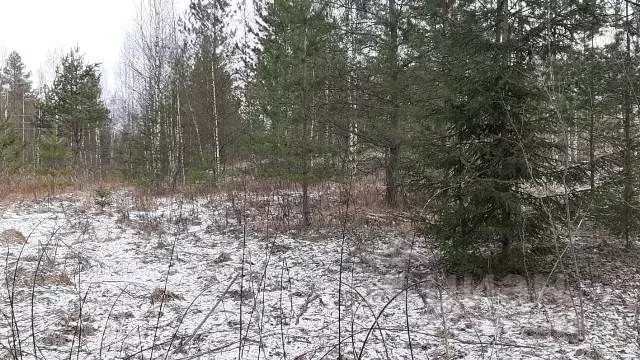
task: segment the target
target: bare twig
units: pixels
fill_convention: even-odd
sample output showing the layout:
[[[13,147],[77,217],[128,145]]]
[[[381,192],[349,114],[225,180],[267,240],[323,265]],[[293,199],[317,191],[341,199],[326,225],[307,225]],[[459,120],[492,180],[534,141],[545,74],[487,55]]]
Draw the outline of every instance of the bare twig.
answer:
[[[126,289],[128,285],[125,285],[121,291],[120,291],[116,297],[115,301],[113,302],[106,319],[101,338],[99,350],[99,359],[102,359],[102,353],[104,341],[108,324],[116,304],[123,293],[125,293]]]
[[[167,273],[165,278],[163,292],[161,298],[158,314],[156,320],[156,324],[154,328],[154,333],[152,341],[152,346],[150,350],[150,360],[153,360],[153,355],[157,338],[157,334],[159,327],[160,320],[162,316],[162,312],[167,296],[167,291],[168,279],[170,275],[171,269],[173,265],[174,252],[177,239],[174,238],[170,254],[169,264],[168,266]]]
[[[224,297],[228,292],[232,286],[240,276],[238,273],[229,283],[222,294],[218,298],[218,299],[207,315],[205,317],[196,327],[193,332],[191,336],[185,341],[185,345],[189,344],[194,338],[201,328],[215,311],[218,306],[222,301]]]

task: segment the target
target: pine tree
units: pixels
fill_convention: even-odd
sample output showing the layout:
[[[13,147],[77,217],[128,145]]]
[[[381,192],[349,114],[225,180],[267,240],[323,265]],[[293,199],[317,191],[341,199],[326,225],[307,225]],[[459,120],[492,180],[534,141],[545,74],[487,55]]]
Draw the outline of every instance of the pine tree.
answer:
[[[70,155],[68,143],[65,138],[58,136],[55,130],[49,133],[44,135],[39,139],[38,146],[39,169],[40,174],[52,176],[58,176],[67,175],[70,171],[69,165]]]
[[[231,55],[231,43],[229,39],[229,29],[225,24],[229,17],[229,3],[223,0],[203,1],[198,0],[191,3],[189,13],[189,24],[186,29],[187,35],[191,41],[191,56],[193,60],[189,78],[189,89],[188,107],[193,121],[187,123],[190,132],[197,140],[198,146],[191,162],[191,173],[198,178],[205,171],[213,171],[214,181],[219,177],[222,167],[232,150],[240,130],[239,103],[234,91],[234,84],[229,67]]]
[[[31,82],[30,78],[31,74],[25,70],[25,66],[20,55],[14,51],[9,54],[1,73],[0,78],[0,85],[7,87],[11,98],[20,98],[24,95],[31,93]]]
[[[20,56],[17,52],[13,51],[9,55],[0,74],[0,89],[4,89],[5,93],[5,114],[3,114],[6,121],[5,127],[14,133],[13,135],[21,138],[20,145],[23,163],[26,161],[27,142],[33,140],[33,135],[29,136],[33,131],[33,124],[29,120],[32,116],[28,113],[32,108],[33,101],[31,91],[31,86],[30,73],[25,70],[25,66]],[[18,161],[18,158],[13,159]]]
[[[339,2],[337,14],[341,15],[341,28],[345,42],[342,46],[345,51],[349,70],[346,76],[348,91],[344,98],[348,99],[350,124],[347,128],[352,137],[351,142],[372,148],[382,155],[385,180],[385,200],[389,206],[396,207],[402,182],[400,170],[403,143],[407,140],[402,128],[407,125],[410,104],[407,91],[411,80],[407,70],[411,61],[407,50],[408,40],[412,35],[412,19],[415,15],[414,8],[420,6],[421,2],[412,0],[408,1],[387,0],[383,1],[359,0],[345,0]]]
[[[74,166],[90,165],[91,154],[95,155],[98,145],[94,142],[96,131],[102,127],[108,120],[108,111],[101,98],[99,64],[86,64],[77,47],[67,54],[62,60],[56,71],[56,76],[52,88],[47,92],[44,110],[44,122],[47,127],[52,128],[70,142]]]
[[[327,137],[331,134],[322,130],[327,124],[321,122],[326,104],[328,74],[332,73],[332,63],[337,50],[331,46],[332,36],[332,26],[328,20],[326,7],[309,1],[276,0],[269,6],[266,20],[269,32],[263,44],[263,50],[258,69],[258,95],[261,111],[265,118],[265,131],[261,137],[253,139],[259,154],[269,158],[268,169],[274,176],[286,176],[302,185],[302,217],[304,226],[311,224],[311,211],[309,199],[309,186],[313,180],[327,175],[327,169],[323,167],[326,151]]]

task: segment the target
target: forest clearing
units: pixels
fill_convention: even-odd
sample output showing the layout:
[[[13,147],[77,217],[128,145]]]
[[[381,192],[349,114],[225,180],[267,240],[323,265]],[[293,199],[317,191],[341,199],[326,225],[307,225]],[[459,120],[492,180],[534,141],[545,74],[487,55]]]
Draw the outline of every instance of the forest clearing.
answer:
[[[13,360],[90,359],[279,359],[283,360],[504,359],[640,359],[640,2],[631,0],[0,0],[0,203],[0,251],[4,257],[0,290],[0,358]]]
[[[508,275],[480,278],[448,276],[437,263],[434,247],[382,213],[373,212],[361,214],[362,225],[341,230],[340,219],[307,229],[287,225],[287,202],[293,211],[299,208],[299,194],[288,192],[233,194],[234,200],[227,194],[190,197],[179,195],[156,197],[125,188],[101,197],[87,191],[39,200],[28,199],[1,205],[5,288],[0,297],[4,305],[2,310],[3,358],[10,358],[9,349],[20,348],[24,358],[38,358],[125,359],[238,359],[335,359],[340,352],[345,359],[429,359],[452,358],[477,359],[579,358],[590,359],[632,359],[638,357],[638,274],[623,271],[638,254],[628,254],[621,244],[600,245],[590,237],[580,238],[579,250],[588,260],[578,289],[561,268],[549,277]],[[329,199],[338,195],[330,186],[314,196],[314,205],[322,196]],[[24,235],[24,243],[7,239],[12,230]],[[340,215],[325,206],[326,217]]]

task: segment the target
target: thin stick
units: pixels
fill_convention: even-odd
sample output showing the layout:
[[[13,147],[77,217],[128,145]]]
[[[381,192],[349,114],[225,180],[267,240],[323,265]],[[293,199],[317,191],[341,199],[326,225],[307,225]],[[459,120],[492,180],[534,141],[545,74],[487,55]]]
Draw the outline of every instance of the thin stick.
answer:
[[[408,298],[408,293],[409,289],[407,288],[405,295],[405,316],[407,336],[409,344],[410,355],[412,360],[414,360],[413,346],[412,343],[411,332],[409,319]],[[407,267],[405,283],[405,287],[408,287],[409,283],[409,276],[411,268],[411,258],[413,255],[413,251],[415,240],[415,233],[412,239],[409,257],[407,263]]]
[[[362,360],[364,354],[364,350],[371,334],[376,327],[379,319],[386,310],[391,303],[397,298],[410,288],[411,288],[431,280],[426,279],[425,280],[419,281],[408,286],[407,286],[400,291],[395,294],[383,307],[376,316],[373,323],[369,328],[361,347],[360,352],[357,358],[358,360]]]
[[[31,296],[31,326],[34,354],[36,360],[38,359],[37,353],[37,349],[35,333],[35,317],[34,313],[35,297],[35,292],[37,277],[45,253],[45,249],[43,249],[39,256],[36,265],[36,270],[35,268]],[[49,238],[45,247],[48,248],[55,235],[61,227],[56,227]]]
[[[227,294],[231,287],[236,281],[239,277],[241,275],[237,274],[235,274],[237,275],[233,278],[224,291],[219,297],[217,301],[209,312],[205,317],[194,330],[192,335],[185,341],[185,345],[189,344],[193,339],[204,324],[214,312],[218,306],[222,301],[223,297]]]
[[[101,338],[100,346],[99,351],[99,359],[102,359],[101,354],[102,356],[102,351],[106,332],[109,321],[117,302],[123,293],[125,292],[128,285],[125,285],[123,289],[120,291],[112,305],[105,321],[105,323]]]
[[[157,334],[160,320],[162,316],[162,312],[167,294],[167,288],[168,280],[171,270],[173,263],[174,252],[177,238],[174,239],[171,250],[169,264],[166,277],[165,278],[164,287],[159,308],[158,315],[156,321],[156,325],[154,330],[154,334],[152,342],[152,346],[150,350],[150,359],[153,359],[153,355],[157,338]]]
[[[285,266],[284,265],[284,261],[283,259],[283,264],[281,269],[280,284],[280,299],[279,303],[280,307],[280,328],[281,342],[283,354],[283,359],[286,360],[287,356],[286,355],[286,350],[284,332],[284,311],[282,306],[282,302],[283,284],[284,270]]]
[[[190,303],[185,310],[182,315],[170,340],[165,356],[165,360],[168,360],[170,351],[171,348],[173,343],[178,336],[178,332],[181,325],[183,324],[184,320],[188,313],[191,308],[198,298],[199,299],[207,290],[209,290],[210,286],[206,286]]]
[[[242,254],[241,270],[240,283],[240,298],[239,321],[239,339],[238,360],[242,360],[243,342],[243,337],[242,333],[243,325],[243,309],[244,287],[244,270],[246,247],[246,222],[243,221],[243,231]]]

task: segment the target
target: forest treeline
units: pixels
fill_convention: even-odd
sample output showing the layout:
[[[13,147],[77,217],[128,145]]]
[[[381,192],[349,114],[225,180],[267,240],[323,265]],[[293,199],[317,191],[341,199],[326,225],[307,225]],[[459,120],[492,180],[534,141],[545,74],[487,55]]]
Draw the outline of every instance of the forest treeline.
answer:
[[[321,181],[353,181],[374,173],[384,177],[384,199],[390,207],[404,206],[417,219],[421,230],[435,240],[452,264],[462,267],[496,253],[494,267],[510,261],[516,251],[534,251],[553,239],[569,239],[584,222],[610,232],[631,246],[640,228],[638,148],[640,4],[629,0],[284,0],[262,1],[192,0],[187,13],[177,14],[168,0],[143,1],[138,20],[125,45],[118,98],[107,108],[101,98],[99,65],[86,63],[77,48],[61,59],[53,82],[32,90],[29,75],[17,53],[10,54],[3,67],[0,109],[0,164],[5,174],[36,173],[117,174],[147,186],[178,187],[213,187],[228,178],[283,178],[300,185],[303,224],[311,224],[310,186]]]

